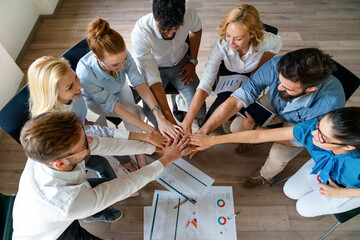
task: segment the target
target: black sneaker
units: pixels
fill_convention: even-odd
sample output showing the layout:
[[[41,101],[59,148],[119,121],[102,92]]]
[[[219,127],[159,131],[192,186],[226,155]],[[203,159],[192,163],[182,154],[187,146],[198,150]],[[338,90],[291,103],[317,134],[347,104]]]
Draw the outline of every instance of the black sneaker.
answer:
[[[98,213],[83,219],[81,219],[85,222],[100,222],[98,221],[105,222],[109,222],[107,223],[114,222],[120,220],[123,216],[123,212],[119,209],[109,207]]]

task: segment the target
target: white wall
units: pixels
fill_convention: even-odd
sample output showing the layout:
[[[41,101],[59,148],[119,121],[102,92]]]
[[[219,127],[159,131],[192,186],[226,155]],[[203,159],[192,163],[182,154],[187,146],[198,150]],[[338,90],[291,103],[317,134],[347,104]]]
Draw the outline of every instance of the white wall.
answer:
[[[15,60],[20,52],[34,25],[40,14],[52,14],[59,0],[0,0],[0,42],[5,48],[12,58]]]
[[[0,109],[2,109],[7,102],[14,96],[16,92],[20,82],[22,79],[24,74],[20,69],[15,63],[11,57],[6,51],[4,47],[0,44]]]
[[[14,95],[24,75],[20,69],[16,64],[15,61],[24,45],[35,23],[40,15],[45,14],[52,14],[59,0],[0,0],[0,110]]]

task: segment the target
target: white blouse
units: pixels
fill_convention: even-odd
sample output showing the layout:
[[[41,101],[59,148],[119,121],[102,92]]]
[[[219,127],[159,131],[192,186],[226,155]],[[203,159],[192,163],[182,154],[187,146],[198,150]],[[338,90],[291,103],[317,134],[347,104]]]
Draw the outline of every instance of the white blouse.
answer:
[[[232,72],[243,73],[249,73],[256,69],[258,66],[264,53],[269,52],[276,54],[280,51],[282,44],[281,37],[268,32],[264,32],[264,37],[262,42],[254,49],[251,44],[248,51],[245,55],[241,57],[237,51],[232,50],[229,43],[225,39],[220,44],[220,38],[217,39],[215,45],[212,50],[210,54],[203,73],[198,89],[202,89],[210,95],[213,86],[215,82],[221,61],[223,61],[227,69]]]

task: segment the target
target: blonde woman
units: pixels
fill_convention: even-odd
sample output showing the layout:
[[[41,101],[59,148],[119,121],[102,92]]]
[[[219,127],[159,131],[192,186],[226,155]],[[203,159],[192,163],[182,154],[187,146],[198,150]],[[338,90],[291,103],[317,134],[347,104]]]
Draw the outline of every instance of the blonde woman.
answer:
[[[81,87],[79,79],[70,67],[67,61],[49,56],[44,56],[33,62],[29,68],[28,73],[28,80],[30,93],[30,97],[29,101],[31,116],[35,117],[40,114],[49,111],[69,110],[75,112],[83,122],[86,133],[90,135],[97,135],[103,137],[110,137],[133,140],[145,141],[153,144],[161,148],[165,142],[163,137],[156,134],[131,132],[125,130],[113,129],[96,125],[88,124],[86,119],[87,109],[81,93]],[[87,161],[87,167],[98,172],[103,172],[98,169],[105,169],[105,175],[100,175],[103,177],[117,177],[106,159],[98,156],[96,156]],[[122,156],[115,156],[126,169],[131,172],[135,171],[136,167],[132,163],[128,157]]]
[[[222,75],[226,71],[228,71],[244,75],[248,77],[254,73],[259,67],[278,53],[282,45],[281,37],[265,31],[258,12],[255,7],[247,4],[240,4],[229,12],[222,21],[218,28],[219,37],[216,41],[205,67],[203,75],[194,97],[192,101],[188,112],[182,124],[183,129],[185,133],[192,133],[191,126],[197,113],[207,97],[209,96],[215,83],[217,76]],[[219,105],[229,98],[232,92],[229,91],[218,93],[217,98],[208,111],[202,124],[204,124]],[[222,61],[226,69],[219,69]]]

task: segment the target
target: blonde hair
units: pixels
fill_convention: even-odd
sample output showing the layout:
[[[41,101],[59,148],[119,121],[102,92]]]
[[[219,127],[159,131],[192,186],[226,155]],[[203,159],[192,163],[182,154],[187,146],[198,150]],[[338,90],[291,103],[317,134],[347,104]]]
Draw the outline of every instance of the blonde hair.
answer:
[[[264,28],[263,24],[261,20],[258,12],[256,8],[248,4],[240,4],[233,9],[229,12],[227,14],[218,27],[218,33],[220,37],[220,42],[225,39],[226,33],[226,29],[229,23],[238,23],[244,25],[248,32],[254,33],[254,37],[250,41],[253,47],[256,47],[263,39],[264,33],[263,35]]]
[[[109,24],[105,19],[98,18],[98,19],[90,23],[88,27],[88,31],[87,42],[90,48],[99,59],[102,60],[104,59],[104,51],[105,51],[111,54],[116,54],[121,52],[125,50],[126,48],[125,42],[123,38],[119,33],[114,30],[110,28]]]
[[[27,73],[28,79],[28,84],[30,93],[29,102],[31,117],[35,117],[40,114],[48,111],[59,110],[63,110],[63,104],[58,101],[58,82],[67,72],[69,68],[69,63],[64,59],[59,59],[54,57],[48,56],[43,56],[34,61],[29,68]]]

